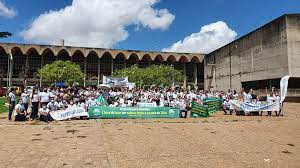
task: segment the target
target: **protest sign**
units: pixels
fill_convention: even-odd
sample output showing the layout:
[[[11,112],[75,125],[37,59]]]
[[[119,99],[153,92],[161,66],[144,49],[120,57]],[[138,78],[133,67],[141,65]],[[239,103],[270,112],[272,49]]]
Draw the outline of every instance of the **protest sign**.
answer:
[[[163,107],[113,107],[95,106],[91,106],[89,109],[89,117],[92,118],[111,118],[109,119],[116,118],[179,118],[179,109]]]
[[[213,113],[219,110],[220,110],[220,108],[222,104],[222,99],[218,98],[205,98],[204,100],[203,98],[203,103],[205,106],[206,104],[209,112],[209,113]]]
[[[260,111],[279,111],[279,102],[276,102],[264,104],[254,104],[246,102],[242,102],[237,100],[233,100],[230,102],[233,109],[249,112]]]
[[[88,114],[85,110],[84,108],[78,107],[73,107],[75,108],[71,107],[73,108],[68,108],[64,110],[54,111],[55,112],[50,112],[51,117],[55,120],[61,121],[59,120],[65,120],[71,118],[77,117],[88,116]]]
[[[103,77],[103,84],[106,84],[112,87],[127,87],[128,83],[129,83],[128,81],[128,77],[122,78],[115,78],[104,76]]]
[[[209,112],[207,106],[208,105],[202,105],[198,103],[194,102],[192,102],[192,104],[191,117],[207,117],[209,116]]]

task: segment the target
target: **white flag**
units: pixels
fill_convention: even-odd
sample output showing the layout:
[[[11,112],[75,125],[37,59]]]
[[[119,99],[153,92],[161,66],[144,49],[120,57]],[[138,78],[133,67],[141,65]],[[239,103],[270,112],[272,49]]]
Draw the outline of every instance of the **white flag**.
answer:
[[[288,81],[290,77],[291,76],[285,76],[281,78],[280,85],[280,89],[281,95],[280,102],[281,104],[284,100],[286,96],[288,85]]]
[[[11,60],[13,60],[13,57],[11,52],[9,52],[10,61]]]

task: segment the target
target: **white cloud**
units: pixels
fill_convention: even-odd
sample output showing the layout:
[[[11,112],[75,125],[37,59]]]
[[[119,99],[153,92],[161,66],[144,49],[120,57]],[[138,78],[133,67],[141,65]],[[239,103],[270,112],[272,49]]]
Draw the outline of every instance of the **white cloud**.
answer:
[[[206,25],[201,28],[200,32],[196,33],[194,33],[186,37],[182,40],[175,43],[168,48],[164,48],[163,51],[168,52],[185,52],[204,53],[208,53],[233,41],[237,35],[237,33],[228,27],[226,23],[222,21],[217,22]]]
[[[68,45],[94,47],[112,47],[119,42],[126,40],[129,35],[128,31],[126,30],[127,26],[133,25],[137,27],[141,26],[146,28],[166,30],[175,18],[167,9],[155,9],[154,6],[160,0],[73,0],[71,5],[57,11],[50,11],[41,15],[32,22],[28,29],[21,32],[21,34],[25,40],[46,43],[52,43],[60,39],[64,39],[67,46]]]
[[[0,0],[0,16],[7,17],[7,18],[11,18],[15,17],[17,13],[14,9],[7,6]]]

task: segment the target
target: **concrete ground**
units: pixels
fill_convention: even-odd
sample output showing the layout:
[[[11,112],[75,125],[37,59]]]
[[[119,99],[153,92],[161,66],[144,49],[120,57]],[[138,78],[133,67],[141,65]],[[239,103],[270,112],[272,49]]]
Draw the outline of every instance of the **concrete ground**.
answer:
[[[250,116],[224,116],[220,111],[210,118],[192,119],[140,119],[132,120],[77,120],[58,122],[48,125],[40,122],[8,123],[6,114],[0,114],[0,167],[80,167],[179,167],[271,167],[300,167],[300,104],[292,103],[285,103],[285,113],[284,117]]]

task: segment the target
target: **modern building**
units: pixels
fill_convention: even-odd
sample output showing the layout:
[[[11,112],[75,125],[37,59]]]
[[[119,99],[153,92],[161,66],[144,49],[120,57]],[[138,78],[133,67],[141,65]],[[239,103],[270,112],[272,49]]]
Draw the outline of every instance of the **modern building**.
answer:
[[[129,67],[137,63],[141,67],[146,67],[153,64],[167,64],[172,65],[176,69],[181,70],[187,76],[181,84],[187,84],[192,85],[196,84],[201,87],[203,87],[203,63],[204,54],[182,53],[160,52],[124,50],[120,50],[96,48],[89,48],[65,46],[37,45],[27,44],[0,43],[0,79],[4,85],[9,81],[11,82],[10,86],[22,86],[26,80],[27,85],[44,85],[46,82],[39,78],[37,74],[38,69],[56,60],[69,60],[80,65],[84,73],[86,74],[85,85],[96,85],[102,82],[103,75],[110,76],[114,70]],[[8,66],[9,60],[11,62],[10,71]],[[10,60],[9,52],[13,56],[12,60]]]
[[[238,91],[242,88],[248,89],[252,88],[256,90],[274,87],[279,88],[280,78],[286,75],[290,75],[289,88],[299,92],[300,86],[300,14],[286,14],[255,30],[228,44],[206,55],[204,63],[204,81],[205,89],[213,88],[219,90],[226,90],[230,88],[234,89]]]
[[[173,65],[175,69],[182,70],[187,77],[181,83],[191,85],[197,84],[200,88],[218,90],[226,90],[230,88],[237,90],[244,88],[257,90],[274,87],[279,88],[279,84],[280,78],[286,75],[290,75],[289,85],[290,91],[295,88],[295,94],[298,89],[297,95],[300,95],[300,14],[286,14],[224,46],[206,55],[194,53],[182,53],[122,50],[95,48],[89,48],[65,46],[38,45],[24,44],[0,43],[0,80],[3,79],[4,83],[11,79],[11,85],[22,85],[24,80],[25,74],[29,85],[43,84],[43,79],[38,78],[37,74],[37,70],[43,66],[56,60],[69,60],[79,64],[86,75],[85,84],[88,85],[101,83],[103,75],[111,75],[114,70],[129,67],[137,63],[141,67],[146,67],[152,64],[166,64]],[[9,58],[8,53],[11,53],[13,57],[11,69],[12,70],[8,71],[8,64]],[[11,72],[10,79],[7,72]]]

